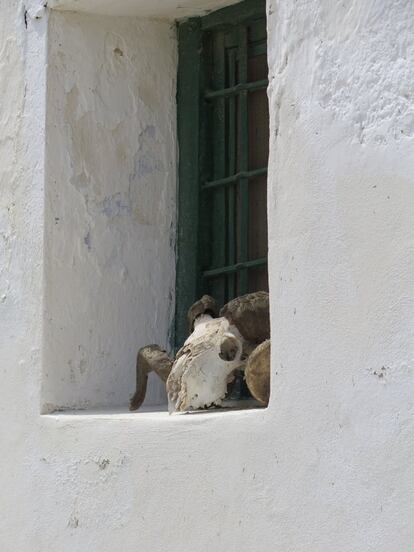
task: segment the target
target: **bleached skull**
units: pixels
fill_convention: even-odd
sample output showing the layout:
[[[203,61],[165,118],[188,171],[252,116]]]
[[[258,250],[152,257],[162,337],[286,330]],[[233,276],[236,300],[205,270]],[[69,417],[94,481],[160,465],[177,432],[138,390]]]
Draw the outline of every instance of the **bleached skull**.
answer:
[[[185,411],[203,408],[213,405],[220,405],[226,394],[228,384],[232,379],[232,375],[235,370],[243,366],[242,357],[244,340],[238,330],[224,317],[214,319],[209,315],[202,315],[195,320],[194,330],[178,353],[167,381],[167,389],[170,411]]]

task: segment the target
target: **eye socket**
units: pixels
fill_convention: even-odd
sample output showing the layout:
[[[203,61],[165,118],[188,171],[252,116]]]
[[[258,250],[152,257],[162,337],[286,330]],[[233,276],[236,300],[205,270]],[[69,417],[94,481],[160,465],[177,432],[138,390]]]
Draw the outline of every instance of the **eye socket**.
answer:
[[[220,351],[219,356],[222,360],[227,361],[233,361],[236,357],[237,353],[237,349],[231,349],[229,350],[224,352]]]
[[[236,357],[238,353],[239,349],[239,345],[235,337],[231,336],[225,336],[220,344],[220,348],[219,357],[223,360],[227,362],[233,361]]]

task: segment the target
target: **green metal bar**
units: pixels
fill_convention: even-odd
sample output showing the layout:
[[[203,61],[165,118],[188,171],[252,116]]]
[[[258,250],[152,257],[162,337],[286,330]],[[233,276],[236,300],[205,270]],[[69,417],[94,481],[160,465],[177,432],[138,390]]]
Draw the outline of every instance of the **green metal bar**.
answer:
[[[249,46],[249,57],[253,57],[266,54],[267,52],[267,45],[264,41],[263,43],[259,43],[255,44]]]
[[[267,88],[268,84],[268,79],[264,79],[258,81],[247,83],[242,83],[219,90],[209,90],[205,93],[205,97],[207,100],[237,95],[243,92],[253,92],[258,90]]]
[[[226,262],[226,190],[223,188],[214,190],[213,201],[211,234],[212,240],[212,255],[210,266],[224,266]],[[214,179],[225,178],[226,160],[225,105],[226,100],[223,96],[215,102],[214,109],[213,123],[214,133],[214,153],[213,157],[214,167]],[[224,45],[225,36],[224,32],[220,31],[215,34],[213,46],[213,57],[214,61],[213,74],[213,84],[215,88],[224,88],[226,84],[225,43]],[[224,277],[211,284],[212,288],[204,290],[211,293],[220,305],[226,303],[226,282]]]
[[[177,257],[176,276],[176,306],[174,334],[175,347],[180,346],[188,334],[186,319],[186,314],[189,307],[194,301],[197,293],[196,286],[197,262],[198,227],[199,197],[197,184],[199,177],[199,145],[198,140],[194,140],[194,131],[199,127],[200,63],[201,35],[199,20],[191,20],[179,26],[178,30],[179,44],[179,58],[177,100],[178,106],[178,137],[180,145],[179,169],[178,204]]]
[[[213,44],[211,40],[207,40],[203,37],[203,46],[201,54],[201,62],[202,70],[200,76],[200,112],[199,135],[200,152],[199,153],[199,180],[197,184],[199,191],[199,229],[197,280],[197,298],[201,297],[204,293],[209,293],[210,290],[205,289],[205,282],[202,277],[202,273],[205,268],[211,266],[211,258],[213,241],[212,238],[212,230],[213,194],[201,193],[203,183],[207,180],[214,176],[212,162],[214,155],[214,142],[212,136],[214,113],[214,103],[203,101],[204,90],[211,85],[211,81],[213,72]]]
[[[250,45],[255,44],[259,42],[264,42],[265,44],[267,39],[266,18],[263,12],[263,17],[257,20],[250,22],[249,27],[249,41]]]
[[[228,173],[233,174],[237,171],[237,139],[236,134],[237,128],[236,97],[231,95],[228,99]],[[227,189],[228,227],[227,231],[228,249],[228,258],[227,262],[231,265],[235,265],[236,259],[236,198],[234,185],[230,185]],[[228,62],[229,68],[229,82],[230,86],[234,87],[237,76],[237,50],[233,48],[229,52],[229,58]],[[227,299],[230,300],[234,298],[236,294],[236,282],[235,273],[230,273],[227,278],[228,286],[228,295]]]
[[[255,169],[255,170],[239,172],[231,176],[216,180],[207,182],[202,186],[202,190],[208,190],[216,187],[229,185],[234,183],[242,179],[250,179],[255,178],[261,176],[267,175],[268,169],[266,166],[265,168]]]
[[[248,178],[241,178],[239,186],[239,260],[242,264],[248,261],[249,215],[249,199]],[[249,146],[248,137],[249,130],[248,125],[248,93],[245,89],[239,96],[239,168],[240,172],[248,172],[248,150]],[[248,47],[247,28],[244,26],[239,26],[239,79],[242,84],[247,83],[248,77],[248,62],[247,53]],[[247,270],[241,270],[239,274],[238,289],[238,294],[241,295],[248,292],[248,274]]]
[[[267,264],[267,258],[261,258],[255,260],[240,262],[231,266],[227,266],[219,268],[208,270],[203,273],[203,278],[214,278],[221,275],[226,274],[236,273],[242,270],[246,270],[263,266]]]

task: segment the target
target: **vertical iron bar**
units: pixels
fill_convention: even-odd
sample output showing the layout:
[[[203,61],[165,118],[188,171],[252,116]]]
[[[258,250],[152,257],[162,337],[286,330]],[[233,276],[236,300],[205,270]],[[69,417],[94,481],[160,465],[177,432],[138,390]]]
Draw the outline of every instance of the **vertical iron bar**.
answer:
[[[212,247],[212,267],[224,267],[226,263],[226,190],[213,190],[212,236],[213,240]],[[226,99],[222,98],[215,101],[213,127],[214,125],[214,178],[224,178],[226,169],[226,152],[225,119]],[[223,31],[218,31],[215,35],[213,49],[214,65],[213,76],[214,86],[216,89],[225,87],[226,75],[225,52],[225,36]],[[212,282],[213,286],[211,292],[220,305],[226,303],[226,276],[221,276],[214,282]]]
[[[194,140],[194,134],[198,132],[199,122],[200,68],[201,30],[199,21],[191,20],[179,26],[179,59],[177,101],[178,107],[178,137],[180,145],[179,170],[177,251],[175,336],[175,348],[180,347],[188,334],[186,319],[186,314],[189,307],[194,301],[197,295],[196,284],[197,265],[199,189],[197,185],[199,177],[199,145],[198,140]]]
[[[249,224],[249,201],[248,178],[241,178],[239,186],[239,257],[238,261],[243,262],[248,261],[249,251],[248,252]],[[248,149],[249,145],[248,138],[248,91],[241,91],[239,101],[239,171],[248,171]],[[248,79],[248,49],[247,26],[239,26],[239,82],[245,84]],[[244,294],[248,292],[248,273],[247,269],[242,269],[239,274],[239,285],[238,294]]]
[[[197,285],[197,298],[201,297],[204,293],[210,293],[210,289],[206,289],[206,283],[202,276],[205,269],[209,267],[212,261],[211,254],[212,238],[211,223],[211,215],[212,211],[214,194],[199,194],[199,225]],[[212,160],[214,153],[214,143],[211,126],[212,124],[214,105],[205,101],[204,97],[200,97],[199,140],[199,175],[198,188],[201,189],[202,185],[206,178],[210,178],[213,174],[212,169]],[[200,75],[200,90],[204,91],[211,84],[213,61],[213,50],[211,41],[202,35],[201,40],[202,46],[200,56],[200,64],[202,68]]]
[[[236,133],[237,129],[236,108],[236,96],[228,98],[228,107],[229,111],[228,122],[228,175],[230,176],[237,173],[237,144]],[[236,208],[235,193],[235,184],[231,184],[228,189],[228,264],[233,265],[236,261],[236,225],[235,212]],[[235,86],[237,77],[236,73],[237,67],[237,50],[231,49],[229,52],[229,86]],[[236,294],[236,273],[228,274],[228,299],[230,300],[234,298]]]

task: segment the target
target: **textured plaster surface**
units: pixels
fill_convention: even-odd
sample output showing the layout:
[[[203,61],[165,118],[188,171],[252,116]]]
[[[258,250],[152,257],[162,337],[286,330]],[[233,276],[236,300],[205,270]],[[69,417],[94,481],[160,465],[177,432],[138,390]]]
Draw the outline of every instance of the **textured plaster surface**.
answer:
[[[273,357],[272,397],[268,410],[169,417],[164,413],[127,414],[110,411],[40,416],[42,368],[42,293],[48,294],[46,261],[44,287],[41,272],[45,257],[42,226],[51,224],[44,212],[44,165],[46,20],[29,14],[26,29],[23,6],[12,0],[0,0],[0,112],[1,256],[0,350],[1,390],[0,549],[5,552],[85,551],[172,552],[196,550],[290,552],[411,552],[413,540],[413,418],[414,322],[413,139],[409,130],[412,89],[414,7],[411,2],[353,1],[348,2],[271,0],[269,6],[271,145],[269,188],[270,262]],[[98,54],[83,47],[84,57]],[[96,319],[99,327],[108,322]]]
[[[301,2],[269,1],[270,93],[272,134],[269,188],[271,302],[273,341],[273,390],[271,407],[275,417],[274,435],[283,436],[283,450],[291,462],[272,468],[272,481],[279,490],[276,508],[279,528],[273,534],[274,550],[409,551],[414,541],[413,510],[414,468],[413,410],[414,406],[414,139],[412,125],[414,110],[414,5],[410,0],[398,1]]]
[[[169,23],[52,12],[49,20],[46,148],[45,298],[44,367],[43,401],[45,410],[68,407],[90,407],[126,404],[135,384],[135,361],[138,348],[150,342],[167,347],[174,309],[175,263],[174,238],[175,233],[176,159],[175,134],[176,45],[175,30]],[[150,403],[163,401],[162,384],[154,377],[154,387],[147,397]]]
[[[0,228],[0,420],[0,486],[1,490],[0,549],[4,552],[33,549],[27,529],[35,513],[33,506],[36,500],[29,492],[33,479],[33,460],[37,457],[36,442],[39,429],[39,393],[41,377],[42,279],[43,184],[44,178],[44,103],[46,44],[46,20],[42,17],[36,20],[33,13],[38,13],[39,6],[37,2],[26,3],[27,9],[18,0],[0,0]]]

